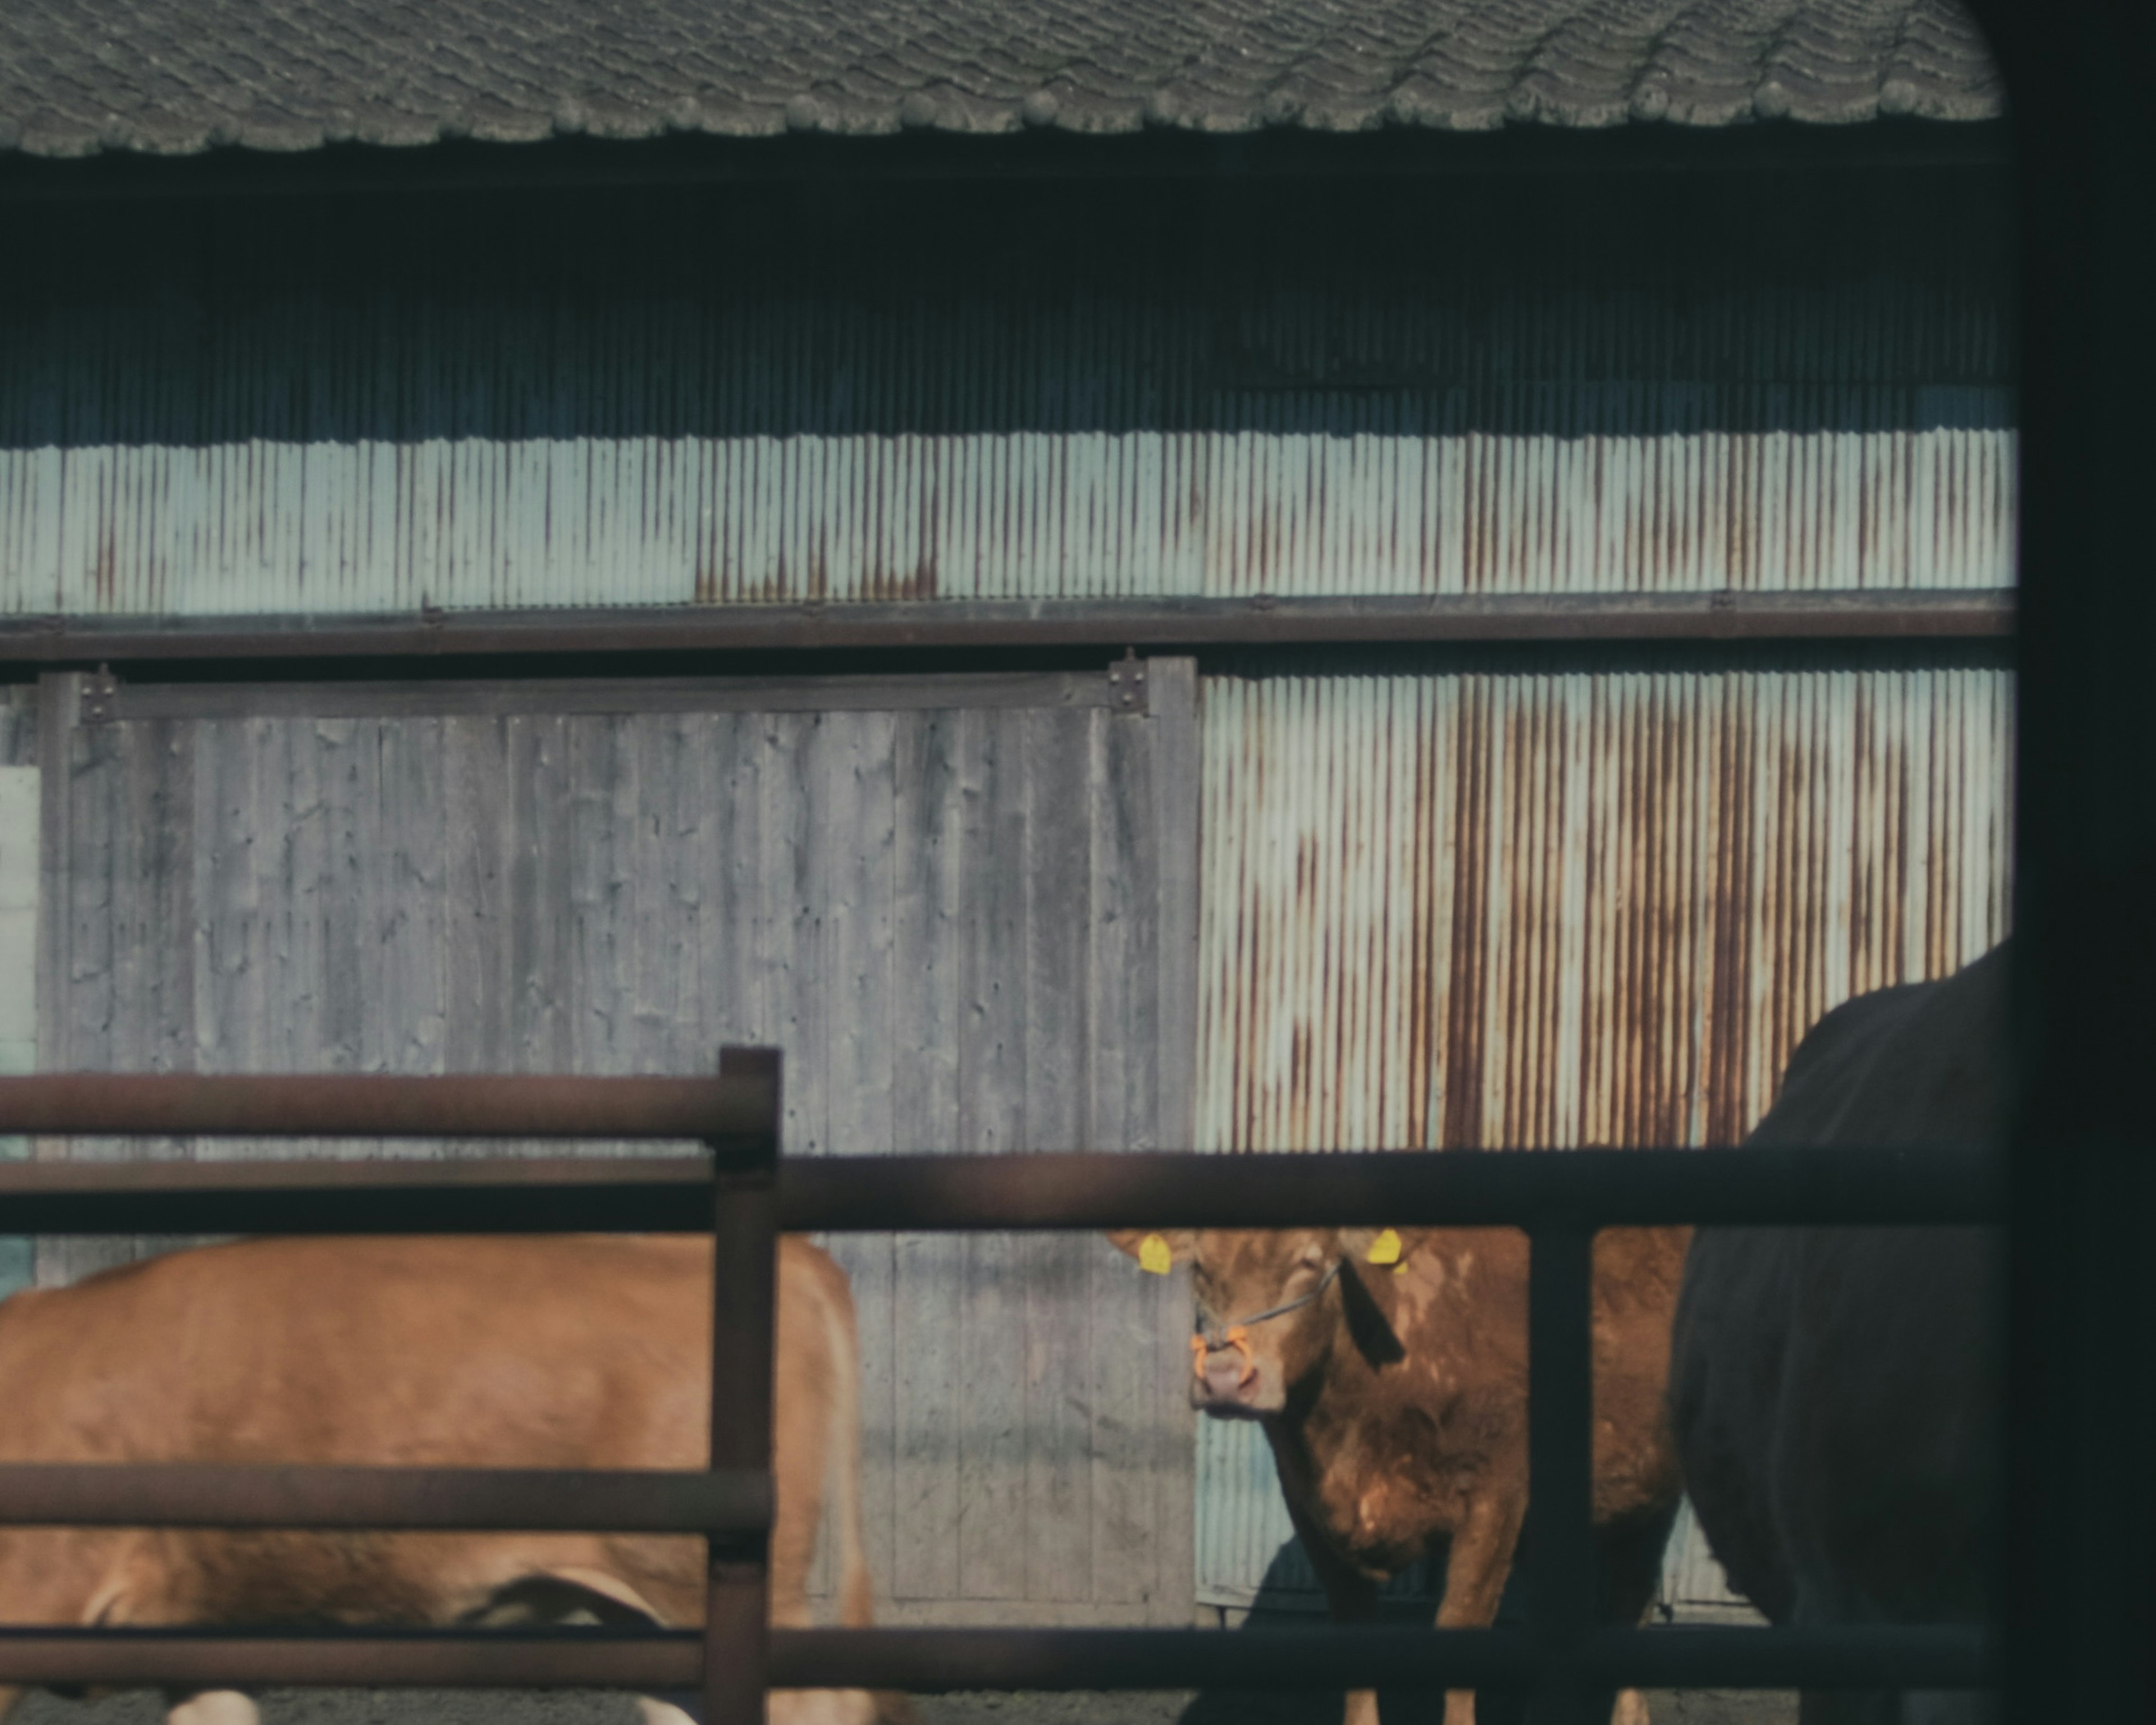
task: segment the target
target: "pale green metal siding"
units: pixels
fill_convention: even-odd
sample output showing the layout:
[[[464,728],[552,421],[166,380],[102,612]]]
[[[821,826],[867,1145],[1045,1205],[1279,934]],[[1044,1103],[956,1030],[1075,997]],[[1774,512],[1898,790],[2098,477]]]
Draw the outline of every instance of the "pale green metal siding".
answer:
[[[1447,182],[1391,192],[1373,214],[1430,218],[1406,236],[1248,209],[1224,238],[1181,233],[1174,208],[1073,220],[984,206],[1011,249],[993,271],[955,263],[893,216],[862,215],[859,245],[834,248],[724,206],[634,200],[617,219],[425,212],[341,234],[332,216],[295,218],[289,241],[230,221],[59,247],[0,292],[0,615],[355,614],[475,608],[975,599],[1999,588],[2010,581],[2014,526],[2012,399],[2004,295],[1979,244],[1944,228],[1936,251],[1861,228],[1856,256],[1754,261],[1751,213],[1727,246],[1593,210],[1556,209],[1523,241],[1494,197]]]

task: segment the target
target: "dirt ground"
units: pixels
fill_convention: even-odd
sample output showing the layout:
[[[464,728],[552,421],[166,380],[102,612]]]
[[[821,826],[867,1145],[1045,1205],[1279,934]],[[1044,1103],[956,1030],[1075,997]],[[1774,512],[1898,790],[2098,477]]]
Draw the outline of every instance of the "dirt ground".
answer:
[[[917,1698],[921,1725],[1322,1725],[1338,1720],[1338,1708],[1317,1698],[1144,1692],[1120,1694],[966,1694]],[[636,1725],[636,1710],[625,1697],[581,1694],[478,1693],[469,1692],[320,1692],[273,1691],[262,1698],[263,1725]],[[1649,1706],[1658,1725],[1795,1725],[1794,1695],[1726,1692],[1653,1692]],[[85,1704],[39,1693],[27,1699],[10,1725],[161,1725],[161,1698],[141,1692]],[[1404,1725],[1422,1725],[1438,1716],[1426,1707],[1408,1707]]]

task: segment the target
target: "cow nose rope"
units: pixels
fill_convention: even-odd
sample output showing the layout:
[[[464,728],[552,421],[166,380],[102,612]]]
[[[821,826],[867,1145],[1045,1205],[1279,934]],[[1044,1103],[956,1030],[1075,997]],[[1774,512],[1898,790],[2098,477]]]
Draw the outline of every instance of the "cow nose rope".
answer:
[[[1194,1377],[1201,1383],[1205,1380],[1208,1353],[1233,1349],[1241,1356],[1242,1364],[1237,1388],[1245,1387],[1258,1372],[1247,1338],[1250,1327],[1302,1308],[1316,1301],[1338,1276],[1345,1260],[1336,1260],[1317,1284],[1307,1294],[1238,1320],[1216,1337],[1200,1320],[1190,1342]]]

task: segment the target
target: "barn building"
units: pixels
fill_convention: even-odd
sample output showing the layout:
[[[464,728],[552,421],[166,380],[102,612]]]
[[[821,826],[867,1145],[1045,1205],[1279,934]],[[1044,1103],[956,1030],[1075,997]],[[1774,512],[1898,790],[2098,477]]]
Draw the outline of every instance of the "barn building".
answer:
[[[1184,1147],[1219,1150],[1727,1142],[1758,1117],[1794,1038],[1851,992],[1953,969],[2004,934],[2009,897],[2015,405],[2002,103],[1975,28],[1948,0],[1232,0],[983,4],[391,0],[49,0],[0,17],[0,1070],[693,1072],[730,1040],[784,1047],[789,1153]],[[1183,1405],[1188,1296],[1091,1239],[898,1236],[843,1241],[865,1322],[871,1557],[892,1622],[1175,1623],[1299,1585],[1263,1452]],[[62,1281],[153,1243],[46,1240],[13,1273]],[[244,1147],[36,1144],[14,1154],[229,1154]]]

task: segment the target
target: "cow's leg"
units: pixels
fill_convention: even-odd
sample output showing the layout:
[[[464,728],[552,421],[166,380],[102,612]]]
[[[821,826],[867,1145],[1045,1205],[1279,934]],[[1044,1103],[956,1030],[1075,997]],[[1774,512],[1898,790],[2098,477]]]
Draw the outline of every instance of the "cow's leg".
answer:
[[[1378,1586],[1337,1555],[1323,1531],[1305,1514],[1291,1496],[1287,1499],[1291,1518],[1326,1597],[1330,1619],[1337,1624],[1373,1621],[1377,1614]],[[1345,1697],[1344,1725],[1378,1725],[1378,1708],[1375,1691],[1349,1691]]]
[[[1606,1620],[1623,1627],[1636,1627],[1649,1616],[1660,1587],[1663,1557],[1678,1509],[1674,1502],[1665,1508],[1640,1517],[1617,1521],[1597,1531],[1605,1589]],[[1637,1690],[1623,1690],[1615,1696],[1611,1725],[1649,1725],[1650,1712],[1644,1693]]]
[[[1638,1689],[1627,1689],[1619,1692],[1612,1713],[1612,1725],[1650,1725],[1650,1712],[1644,1693]]]
[[[1435,1618],[1438,1628],[1486,1628],[1493,1624],[1514,1559],[1525,1507],[1524,1492],[1492,1490],[1478,1496],[1450,1544],[1443,1596]],[[1474,1692],[1448,1691],[1445,1706],[1445,1725],[1476,1725]]]
[[[200,1691],[168,1710],[166,1725],[259,1725],[259,1712],[251,1697],[234,1690]]]

